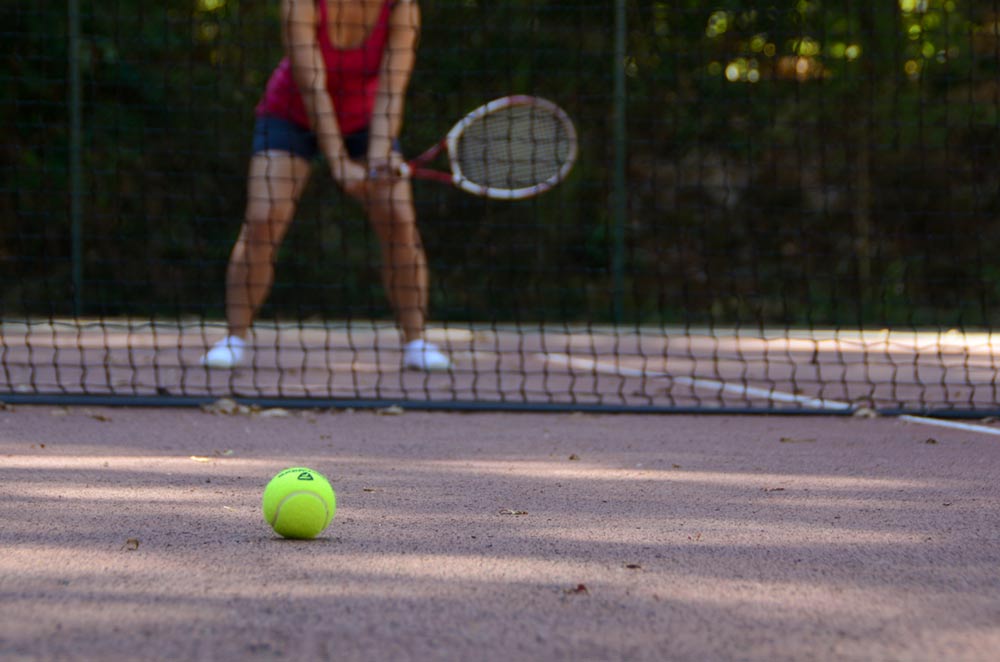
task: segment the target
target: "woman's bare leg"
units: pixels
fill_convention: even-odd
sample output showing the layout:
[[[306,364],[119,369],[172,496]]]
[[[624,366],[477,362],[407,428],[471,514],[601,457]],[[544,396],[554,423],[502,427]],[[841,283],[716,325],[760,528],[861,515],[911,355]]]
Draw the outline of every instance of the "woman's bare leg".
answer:
[[[364,202],[369,219],[379,238],[380,242],[382,264],[381,269],[383,284],[405,342],[409,342],[423,337],[428,303],[428,271],[426,258],[417,227],[410,180],[398,179],[389,182],[380,182],[370,186],[368,199]]]
[[[256,154],[251,159],[248,176],[246,209],[244,223],[230,257],[226,282],[226,314],[230,335],[243,338],[270,291],[274,277],[274,262],[277,251],[293,219],[298,202],[308,180],[310,169],[309,161],[286,152],[269,151]]]

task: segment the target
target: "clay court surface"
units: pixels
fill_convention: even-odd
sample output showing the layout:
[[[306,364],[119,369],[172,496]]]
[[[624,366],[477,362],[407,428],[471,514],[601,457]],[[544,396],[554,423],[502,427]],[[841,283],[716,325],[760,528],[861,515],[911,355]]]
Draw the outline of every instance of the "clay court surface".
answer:
[[[621,416],[269,410],[214,413],[197,409],[71,408],[21,406],[0,410],[0,660],[994,660],[1000,638],[1000,438],[880,418]],[[294,542],[277,539],[262,520],[259,501],[263,487],[274,472],[302,464],[327,474],[338,493],[338,515],[318,541]]]

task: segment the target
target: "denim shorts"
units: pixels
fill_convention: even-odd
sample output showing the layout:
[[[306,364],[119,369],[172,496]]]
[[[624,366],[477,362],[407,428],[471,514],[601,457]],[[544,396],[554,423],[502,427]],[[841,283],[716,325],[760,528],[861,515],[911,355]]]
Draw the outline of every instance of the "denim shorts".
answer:
[[[267,115],[261,115],[256,118],[253,137],[252,154],[270,150],[286,151],[311,161],[319,154],[318,142],[312,130],[285,119]],[[367,128],[342,137],[350,159],[363,159],[367,153],[369,134]],[[393,147],[396,151],[400,150],[399,140],[394,140]]]

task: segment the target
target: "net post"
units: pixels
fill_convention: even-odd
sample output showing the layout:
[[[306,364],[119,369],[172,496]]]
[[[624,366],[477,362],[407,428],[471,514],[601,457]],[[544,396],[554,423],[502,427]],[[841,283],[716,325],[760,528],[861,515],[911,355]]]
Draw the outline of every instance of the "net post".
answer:
[[[614,7],[614,28],[613,113],[613,139],[614,145],[611,218],[612,226],[612,254],[611,258],[612,286],[612,307],[613,321],[618,324],[623,318],[625,239],[625,228],[627,208],[625,168],[626,132],[626,87],[625,83],[626,51],[626,21],[625,0],[616,0]]]
[[[73,311],[76,318],[82,315],[83,268],[82,263],[82,138],[81,79],[79,55],[80,45],[80,21],[79,0],[68,0],[68,27],[69,37],[68,60],[69,96],[68,103],[69,109],[69,211],[71,231],[71,256],[73,295]]]

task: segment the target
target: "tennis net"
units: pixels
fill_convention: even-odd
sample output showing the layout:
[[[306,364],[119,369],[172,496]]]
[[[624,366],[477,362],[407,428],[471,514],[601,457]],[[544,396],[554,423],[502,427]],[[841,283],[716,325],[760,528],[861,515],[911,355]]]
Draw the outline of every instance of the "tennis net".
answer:
[[[415,206],[430,272],[428,337],[453,360],[452,370],[433,375],[401,369],[400,340],[383,285],[379,239],[360,212],[317,166],[280,252],[273,289],[248,338],[253,350],[238,370],[209,370],[198,363],[205,350],[225,335],[225,268],[242,219],[255,105],[282,51],[277,3],[190,0],[147,4],[126,0],[108,5],[16,3],[0,8],[6,40],[0,199],[0,401],[186,404],[224,397],[306,406],[401,406],[622,411],[905,412],[982,417],[1000,412],[994,346],[1000,299],[1000,30],[1000,6],[966,2],[827,3],[578,2],[422,2],[423,31],[407,100],[403,148],[408,155],[438,140],[455,120],[490,98],[516,93],[551,98],[572,116],[580,140],[578,161],[568,179],[544,195],[524,201],[489,201],[434,183],[415,182]]]

